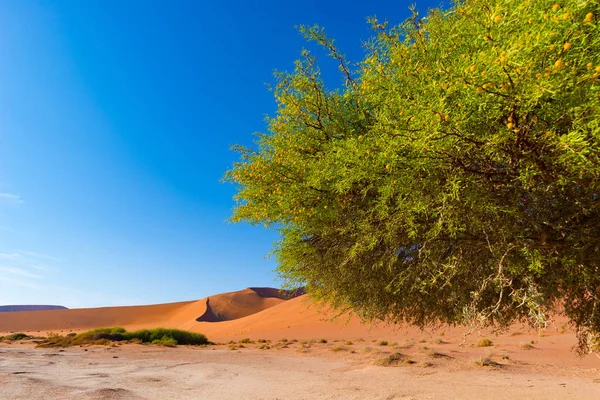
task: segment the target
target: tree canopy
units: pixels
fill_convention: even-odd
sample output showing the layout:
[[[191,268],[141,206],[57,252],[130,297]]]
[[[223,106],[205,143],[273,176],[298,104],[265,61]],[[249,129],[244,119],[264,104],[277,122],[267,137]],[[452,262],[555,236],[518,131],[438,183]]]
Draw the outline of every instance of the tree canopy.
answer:
[[[343,311],[351,310],[364,319],[411,323],[423,327],[439,324],[474,323],[502,327],[519,320],[542,326],[553,312],[565,312],[577,329],[581,352],[593,349],[600,334],[600,88],[600,3],[595,0],[464,0],[445,10],[433,9],[422,19],[416,14],[395,28],[371,18],[374,35],[366,46],[365,60],[351,65],[319,27],[300,27],[306,38],[322,45],[338,62],[344,82],[342,89],[330,90],[324,84],[315,56],[306,50],[291,72],[276,73],[277,83],[273,90],[279,109],[268,121],[269,133],[258,134],[255,148],[236,147],[242,156],[225,177],[239,186],[232,220],[264,225],[280,231],[281,239],[274,250],[280,275],[291,284],[305,284],[309,293]]]

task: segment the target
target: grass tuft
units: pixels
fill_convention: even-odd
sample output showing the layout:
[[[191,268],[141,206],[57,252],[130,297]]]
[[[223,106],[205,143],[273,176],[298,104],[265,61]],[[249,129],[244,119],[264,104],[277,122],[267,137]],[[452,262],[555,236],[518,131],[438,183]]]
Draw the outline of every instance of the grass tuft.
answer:
[[[443,353],[441,353],[433,349],[427,349],[425,352],[426,355],[430,357],[437,358],[452,358],[448,355]]]
[[[496,362],[489,357],[482,357],[474,361],[475,364],[481,367],[500,367],[503,365]]]
[[[482,338],[477,342],[476,346],[479,347],[489,347],[493,345],[493,343],[490,339],[486,338]]]
[[[331,347],[330,351],[335,352],[347,351],[349,349],[343,346],[336,346],[332,348]]]
[[[520,344],[521,349],[526,350],[531,350],[535,348],[531,343],[527,342],[524,342]]]
[[[414,364],[415,362],[411,360],[406,358],[400,353],[394,353],[389,355],[388,355],[375,361],[375,364],[380,366],[387,367],[388,367],[400,364],[398,363]]]

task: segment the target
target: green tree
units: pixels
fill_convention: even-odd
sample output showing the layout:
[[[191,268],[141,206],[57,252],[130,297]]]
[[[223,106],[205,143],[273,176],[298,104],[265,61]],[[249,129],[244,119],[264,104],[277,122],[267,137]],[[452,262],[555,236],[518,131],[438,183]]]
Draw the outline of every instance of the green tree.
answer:
[[[425,19],[414,16],[393,29],[375,20],[370,21],[375,33],[363,62],[351,67],[320,27],[301,27],[305,37],[321,44],[338,62],[346,85],[331,92],[324,85],[315,57],[305,50],[291,73],[278,73],[274,94],[278,104],[277,114],[268,120],[269,132],[258,136],[256,149],[238,148],[241,158],[225,176],[239,187],[233,219],[276,228],[282,236],[274,251],[281,276],[291,285],[304,284],[316,299],[329,302],[340,311],[352,311],[364,319],[411,323],[423,327],[436,324],[475,323],[502,328],[517,320],[543,326],[553,312],[565,312],[577,329],[582,353],[593,348],[600,333],[600,58],[599,1],[587,0],[546,1],[542,0],[465,0],[446,10],[430,10]]]

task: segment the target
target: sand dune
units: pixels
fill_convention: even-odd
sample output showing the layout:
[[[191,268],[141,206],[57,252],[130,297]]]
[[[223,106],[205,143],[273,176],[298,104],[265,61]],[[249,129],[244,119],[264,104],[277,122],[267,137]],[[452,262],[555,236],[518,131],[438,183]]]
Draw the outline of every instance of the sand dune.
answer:
[[[334,314],[325,308],[314,306],[306,296],[300,296],[293,299],[282,302],[261,312],[237,319],[215,323],[203,322],[181,324],[179,328],[203,333],[216,340],[227,340],[242,337],[277,339],[285,336],[303,339],[325,336],[330,337],[367,337],[381,335],[382,331],[388,333],[392,331],[393,327],[375,327],[361,324],[356,317],[341,317],[336,321],[329,320]]]
[[[331,314],[326,310],[311,306],[303,291],[283,293],[276,289],[268,288],[248,288],[243,290],[215,295],[201,300],[166,304],[62,310],[21,312],[6,314],[0,318],[0,332],[40,332],[72,330],[76,331],[100,327],[121,326],[129,330],[156,327],[164,327],[184,329],[206,334],[212,340],[223,341],[245,336],[273,338],[285,335],[303,338],[311,338],[316,335],[337,336],[343,334],[349,337],[367,337],[381,335],[382,329],[360,324],[357,318],[343,319],[337,323],[329,321]],[[393,329],[389,327],[383,330],[386,334]]]
[[[16,312],[4,314],[0,317],[0,332],[21,331],[27,332],[89,329],[97,327],[116,326],[149,325],[160,325],[167,319],[184,321],[188,317],[193,317],[195,308],[198,308],[196,313],[204,313],[204,306],[195,302],[181,302],[176,303],[142,306],[110,307],[98,308],[40,311]]]
[[[207,298],[205,302],[206,311],[195,320],[199,322],[215,322],[228,321],[245,317],[256,313],[279,304],[290,298],[296,297],[297,293],[285,292],[271,288],[249,288],[239,291],[221,294]]]
[[[204,325],[224,321],[231,321],[249,316],[285,302],[287,299],[303,293],[282,292],[272,288],[248,288],[243,290],[215,295],[208,298],[195,301],[139,306],[105,307],[101,308],[16,312],[3,314],[0,318],[0,332],[13,332],[20,331],[27,332],[73,330],[79,330],[111,326],[122,326],[128,329],[148,328],[157,326],[192,329],[198,331]]]

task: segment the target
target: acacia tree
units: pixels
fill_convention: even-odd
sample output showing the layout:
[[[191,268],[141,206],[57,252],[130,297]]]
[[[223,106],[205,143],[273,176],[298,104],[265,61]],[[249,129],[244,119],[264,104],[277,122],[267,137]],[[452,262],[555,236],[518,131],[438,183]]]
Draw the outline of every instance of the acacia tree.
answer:
[[[341,311],[352,311],[364,319],[411,323],[422,327],[439,324],[474,323],[502,328],[517,320],[544,325],[552,312],[565,312],[577,329],[581,352],[592,350],[600,333],[600,56],[599,1],[585,0],[464,0],[447,10],[432,10],[422,19],[415,14],[396,28],[371,20],[375,32],[363,61],[351,67],[319,27],[300,28],[307,38],[321,44],[339,63],[345,86],[332,92],[325,87],[315,57],[305,50],[290,73],[278,73],[274,94],[278,104],[277,114],[268,120],[269,132],[258,136],[256,149],[237,147],[242,157],[225,176],[239,187],[233,220],[265,225],[280,231],[281,239],[274,251],[281,276],[291,285],[303,284],[316,299],[326,301]]]

